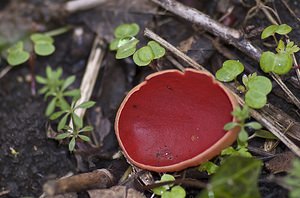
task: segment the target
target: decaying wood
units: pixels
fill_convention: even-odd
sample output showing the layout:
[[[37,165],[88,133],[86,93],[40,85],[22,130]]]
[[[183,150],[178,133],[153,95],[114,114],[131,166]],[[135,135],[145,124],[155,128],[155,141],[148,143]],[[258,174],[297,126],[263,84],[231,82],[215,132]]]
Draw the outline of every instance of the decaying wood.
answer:
[[[114,177],[112,173],[106,169],[99,169],[92,172],[80,174],[60,179],[52,181],[48,181],[43,187],[45,194],[51,196],[64,193],[73,192],[78,192],[91,189],[101,189],[110,187],[114,185],[115,181]]]
[[[205,30],[211,33],[220,38],[226,42],[234,46],[246,54],[250,57],[257,61],[259,61],[262,51],[262,50],[257,47],[253,46],[252,43],[245,38],[242,33],[232,28],[230,28],[212,19],[208,16],[201,12],[193,8],[184,5],[174,0],[151,0],[155,3],[167,10],[191,22],[201,26]],[[300,109],[300,103],[299,99],[295,96],[283,82],[280,77],[276,74],[270,73],[271,77],[274,79],[287,95],[294,104]]]
[[[80,88],[81,96],[81,97],[77,102],[77,104],[81,104],[83,102],[90,100],[92,93],[98,74],[104,54],[105,50],[105,45],[102,39],[98,36],[96,36],[93,45],[88,62],[86,68],[85,73],[82,80]],[[77,108],[75,112],[79,117],[83,117],[85,113],[86,109],[81,108]]]
[[[259,110],[251,110],[251,116],[258,121],[265,127],[269,130],[290,149],[298,156],[300,157],[300,149],[291,139],[287,137],[284,133],[291,123],[294,125],[288,129],[293,130],[300,131],[300,123],[297,122],[283,111],[268,103],[265,107]],[[175,47],[159,36],[150,30],[145,28],[144,35],[156,41],[187,63],[192,67],[196,69],[208,71],[202,66],[189,57],[180,51]],[[230,89],[231,93],[237,97],[240,104],[243,105],[244,101],[241,96],[237,95],[236,90],[231,84],[223,84]]]

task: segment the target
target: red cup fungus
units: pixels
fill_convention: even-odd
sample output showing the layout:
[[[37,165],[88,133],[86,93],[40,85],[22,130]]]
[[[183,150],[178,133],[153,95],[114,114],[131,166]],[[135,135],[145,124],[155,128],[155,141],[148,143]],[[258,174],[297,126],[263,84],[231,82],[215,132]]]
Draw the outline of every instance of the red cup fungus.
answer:
[[[158,172],[166,172],[179,171],[192,166],[196,166],[209,160],[219,154],[222,150],[230,145],[236,140],[238,132],[237,128],[231,131],[226,132],[223,128],[225,124],[235,120],[231,113],[238,104],[236,98],[231,94],[227,90],[222,84],[215,80],[213,76],[207,72],[186,69],[184,73],[176,70],[168,70],[154,73],[148,76],[145,81],[138,85],[130,91],[123,101],[118,111],[115,122],[115,130],[117,138],[126,158],[134,165],[141,168]]]

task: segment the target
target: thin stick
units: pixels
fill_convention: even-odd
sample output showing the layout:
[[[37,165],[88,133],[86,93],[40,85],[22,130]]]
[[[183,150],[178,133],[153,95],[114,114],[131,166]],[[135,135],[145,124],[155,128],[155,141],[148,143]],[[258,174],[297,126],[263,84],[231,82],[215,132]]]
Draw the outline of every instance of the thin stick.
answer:
[[[251,42],[244,38],[242,33],[232,28],[227,27],[212,19],[208,16],[197,10],[184,5],[174,0],[151,0],[155,3],[159,5],[165,9],[191,22],[199,25],[205,30],[209,32],[222,39],[228,43],[234,46],[255,60],[259,62],[260,57],[262,52],[258,47],[253,46]],[[272,78],[278,83],[281,88],[287,95],[294,104],[300,109],[300,102],[297,98],[288,88],[283,82],[279,76],[275,74],[271,74]]]
[[[74,0],[72,1],[68,1],[65,5],[65,10],[70,13],[74,13],[80,11],[90,9],[100,5],[108,0]]]
[[[0,79],[4,77],[12,68],[12,66],[6,66],[0,73]]]
[[[85,73],[82,80],[80,88],[81,94],[81,98],[77,101],[77,105],[82,103],[83,102],[90,100],[92,93],[98,74],[104,54],[105,50],[104,49],[104,44],[102,39],[98,36],[97,35],[94,41],[90,56],[86,67]],[[79,108],[75,110],[75,112],[79,117],[83,117],[85,113],[86,109],[80,108]]]
[[[295,123],[297,122],[288,115],[279,109],[269,104],[260,110],[251,110],[251,116],[258,121],[275,135],[279,139],[290,149],[298,156],[300,157],[300,148],[286,136],[283,133],[288,126],[291,122]],[[202,66],[189,57],[180,51],[175,47],[159,36],[150,30],[145,28],[144,35],[156,41],[180,58],[187,63],[192,67],[196,69],[208,71]],[[235,92],[235,88],[227,84],[223,84],[228,87],[232,94],[236,96],[240,104],[243,105],[245,101],[239,96]],[[297,130],[300,130],[299,126]]]

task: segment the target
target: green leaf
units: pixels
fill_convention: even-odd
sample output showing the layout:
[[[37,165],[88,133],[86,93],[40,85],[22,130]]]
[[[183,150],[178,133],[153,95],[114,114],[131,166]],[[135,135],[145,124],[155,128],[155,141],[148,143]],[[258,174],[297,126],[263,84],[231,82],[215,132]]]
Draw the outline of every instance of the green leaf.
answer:
[[[263,71],[267,73],[272,72],[273,72],[280,75],[288,73],[292,68],[292,65],[293,61],[291,55],[287,53],[281,53],[275,54],[272,52],[266,51],[268,52],[263,52],[260,59],[260,66]]]
[[[241,130],[238,135],[238,137],[239,141],[243,143],[247,142],[249,136],[248,135],[247,131],[243,128],[241,128]]]
[[[140,48],[137,52],[139,59],[144,62],[152,61],[154,58],[154,54],[151,48],[152,47],[147,46],[143,46],[145,47]]]
[[[166,52],[166,50],[158,43],[154,41],[149,41],[147,45],[151,48],[154,55],[154,58],[152,59],[158,59],[164,56]]]
[[[235,197],[242,198],[260,198],[260,195],[257,184],[258,177],[260,173],[262,162],[259,160],[252,158],[248,158],[237,156],[231,156],[225,160],[223,164],[219,167],[218,171],[212,177],[210,183],[207,190],[202,191],[200,198],[214,197],[215,198],[231,198]]]
[[[87,126],[83,128],[78,132],[86,132],[94,130],[93,129],[93,127],[91,126]]]
[[[224,130],[227,131],[228,131],[239,125],[238,123],[234,122],[230,122],[224,125]]]
[[[291,190],[290,189],[289,196],[291,198],[299,198],[300,196],[300,161],[299,159],[295,158],[293,161],[291,170],[290,170],[288,175],[285,177],[284,182],[287,186],[289,186]]]
[[[57,98],[53,98],[49,103],[46,109],[46,113],[45,113],[47,117],[51,115],[54,111],[56,106]]]
[[[77,106],[76,108],[84,108],[85,109],[93,107],[96,103],[97,102],[91,101],[88,101],[84,102]]]
[[[75,89],[73,90],[67,91],[63,93],[64,96],[68,96],[78,98],[80,97],[80,93],[81,93],[79,89]]]
[[[69,143],[69,151],[73,151],[75,147],[76,142],[75,141],[75,137],[73,137]]]
[[[220,81],[225,82],[229,82],[233,80],[240,74],[244,71],[244,67],[243,64],[238,61],[234,60],[228,60],[224,62],[222,68],[219,69],[216,73],[216,78]]]
[[[248,106],[246,105],[244,105],[242,109],[240,107],[236,107],[232,113],[231,114],[236,117],[239,121],[239,122],[243,122],[246,119],[250,117],[250,110]]]
[[[228,147],[222,150],[221,155],[222,156],[227,155],[231,155],[237,151],[232,147],[230,147],[232,146]]]
[[[254,133],[256,137],[258,137],[266,139],[272,139],[276,140],[278,139],[275,135],[270,132],[266,130],[256,130],[258,131],[254,131],[256,132]]]
[[[256,130],[263,128],[262,127],[262,125],[260,123],[256,122],[248,122],[250,123],[246,123],[245,126],[248,127],[252,128]]]
[[[120,39],[127,37],[133,37],[137,35],[140,29],[138,25],[139,24],[133,23],[131,24],[122,24],[117,27],[114,32],[115,37],[118,38],[122,38]]]
[[[281,40],[279,40],[278,45],[276,49],[277,52],[284,52],[285,48],[285,45],[283,41]],[[287,46],[288,48],[288,45]]]
[[[69,76],[63,83],[61,90],[63,91],[68,87],[75,81],[76,77],[73,75],[71,76]]]
[[[285,24],[280,24],[282,25],[279,25],[275,32],[278,34],[283,35],[285,35],[289,33],[289,31],[290,33],[292,29],[289,25]]]
[[[49,119],[51,120],[55,120],[56,119],[65,113],[67,112],[64,111],[60,111],[53,113],[50,117]]]
[[[78,137],[84,141],[89,142],[91,141],[89,137],[84,135],[78,135]]]
[[[36,76],[36,81],[41,84],[47,84],[47,79],[41,76],[37,75]]]
[[[62,110],[66,110],[70,109],[70,106],[68,102],[62,97],[60,97],[59,100],[59,104],[58,105],[61,109]]]
[[[256,90],[261,93],[267,94],[271,92],[272,88],[272,84],[270,80],[266,77],[262,76],[256,76],[255,78],[251,78],[248,82],[248,89],[251,90]]]
[[[109,48],[111,51],[114,51],[118,49],[118,47],[120,39],[116,38],[118,39],[115,39],[110,43]]]
[[[28,52],[24,51],[23,46],[23,42],[20,41],[11,47],[7,49],[8,54],[7,59],[8,63],[12,66],[20,65],[21,64],[25,62],[29,59],[30,55]]]
[[[173,186],[173,184],[169,184],[171,185],[166,185],[162,186],[152,189],[153,193],[157,195],[161,195],[169,189],[170,189],[171,186]],[[161,178],[160,182],[173,181],[175,180],[174,176],[173,176],[169,174],[164,174]]]
[[[30,39],[35,43],[43,42],[52,44],[54,42],[53,38],[45,34],[37,33],[35,33],[31,35],[30,38]]]
[[[137,52],[135,52],[133,56],[133,59],[136,65],[141,66],[146,66],[150,64],[151,62],[151,60],[146,62],[142,61],[139,57]]]
[[[77,128],[82,128],[83,124],[83,122],[82,118],[81,118],[77,115],[75,113],[73,114],[72,115],[72,120],[74,124]]]
[[[267,102],[267,98],[266,94],[259,92],[255,90],[249,90],[245,95],[245,103],[250,107],[255,109],[259,109],[265,106]]]
[[[275,34],[276,29],[277,31],[278,25],[271,25],[267,27],[266,27],[263,31],[261,35],[261,39],[264,39]]]
[[[134,38],[133,37],[130,41],[125,44],[124,44],[118,48],[116,55],[116,59],[121,59],[126,58],[134,54],[136,50],[136,46],[139,41],[140,40],[138,40]]]
[[[62,130],[65,126],[67,121],[67,119],[69,115],[69,113],[67,113],[67,114],[63,116],[61,120],[59,122],[57,129],[58,131]]]
[[[177,186],[172,187],[171,191],[167,191],[163,193],[161,197],[164,198],[184,198],[186,197],[186,193],[185,189],[180,186],[177,185]]]
[[[52,54],[55,50],[55,46],[52,44],[47,43],[43,42],[38,42],[40,43],[36,43],[34,46],[34,50],[37,55],[43,56],[47,56]]]
[[[208,174],[209,175],[213,174],[217,171],[218,167],[216,164],[210,161],[208,161],[204,163],[199,166],[198,169],[200,171],[206,171]]]
[[[55,138],[55,139],[60,140],[70,137],[70,133],[64,133],[57,135]]]

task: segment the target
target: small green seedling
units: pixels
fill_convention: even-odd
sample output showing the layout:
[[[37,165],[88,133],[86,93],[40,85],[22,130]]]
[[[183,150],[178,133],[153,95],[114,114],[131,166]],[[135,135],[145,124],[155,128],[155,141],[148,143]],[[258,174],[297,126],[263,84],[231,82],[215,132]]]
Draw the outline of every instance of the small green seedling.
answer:
[[[298,159],[294,159],[293,163],[292,168],[289,173],[287,177],[286,177],[284,181],[285,181],[286,185],[288,185],[290,187],[289,198],[299,198],[300,196],[300,160]]]
[[[198,169],[200,172],[205,171],[209,174],[207,175],[215,174],[217,170],[219,167],[219,166],[214,163],[210,161],[208,161],[204,163],[199,166]]]
[[[275,35],[275,33],[282,35],[287,35],[290,31],[291,33],[292,29],[289,25],[285,24],[280,24],[282,25],[271,25],[265,28],[262,33],[261,35],[261,39],[264,39]]]
[[[70,139],[69,146],[69,151],[73,151],[75,148],[76,142],[78,138],[79,138],[84,141],[89,142],[90,140],[91,139],[87,136],[82,134],[84,132],[89,132],[93,130],[93,127],[91,126],[86,126],[82,128],[77,126],[77,127],[72,128],[66,125],[65,127],[64,125],[64,133],[57,135],[55,139],[60,140],[66,139]]]
[[[272,25],[267,27],[262,33],[261,38],[264,39],[272,35],[274,39],[278,45],[277,44],[276,52],[278,53],[275,53],[268,51],[262,53],[260,60],[260,66],[263,71],[267,73],[272,72],[281,75],[288,73],[292,68],[293,64],[293,60],[292,55],[297,52],[299,51],[299,47],[292,42],[288,41],[288,42],[285,47],[285,43],[281,40],[278,42],[275,36],[275,33],[282,35],[287,35],[292,29],[291,27],[285,24],[281,24],[283,25]]]
[[[45,34],[37,33],[30,35],[30,39],[33,41],[34,45],[34,50],[37,55],[43,56],[47,56],[52,54],[55,50],[55,46],[53,45],[54,41],[54,40],[52,37]]]
[[[25,62],[29,59],[30,55],[27,51],[24,51],[24,46],[23,42],[19,41],[18,43],[7,49],[7,54],[8,52],[7,59],[8,63],[12,66],[20,65],[21,64]]]
[[[149,41],[147,45],[143,47],[138,50],[136,50],[137,45],[140,41],[134,37],[138,34],[140,28],[137,24],[133,23],[134,24],[123,24],[119,26],[115,29],[114,34],[116,38],[111,42],[109,48],[113,51],[117,51],[116,55],[116,59],[121,59],[129,57],[129,56],[133,55],[133,59],[135,63],[139,66],[144,66],[148,65],[155,59],[161,58],[165,54],[165,50],[164,48],[160,46],[160,44],[154,41]]]
[[[241,74],[244,70],[244,68],[243,64],[238,61],[234,60],[228,60],[224,62],[221,69],[219,69],[216,73],[216,78],[220,81],[225,82],[229,82],[235,80],[236,80],[237,76]]]
[[[239,131],[238,140],[238,145],[241,147],[247,147],[248,134],[245,128],[248,127],[258,130],[262,128],[261,124],[257,122],[250,122],[246,123],[246,121],[249,117],[250,119],[250,110],[248,106],[244,104],[243,108],[237,107],[232,113],[232,115],[239,121],[235,122],[230,122],[226,124],[225,123],[224,130],[228,131],[231,130],[236,127],[239,127],[240,133]]]
[[[83,126],[83,121],[75,112],[76,109],[81,108],[85,109],[90,108],[95,105],[95,102],[91,101],[87,101],[77,105],[75,99],[70,106],[69,104],[67,108],[67,106],[60,111],[54,113],[50,116],[50,120],[54,120],[62,116],[63,116],[61,120],[59,122],[57,129],[58,131],[64,128],[65,128],[66,124],[68,120],[71,120],[76,127],[72,127],[75,128],[82,128]]]
[[[258,76],[256,75],[258,74],[254,73],[247,76],[248,75],[243,75],[242,81],[243,81],[244,86],[238,86],[238,90],[242,91],[243,92],[247,91],[245,95],[245,101],[248,106],[252,108],[258,109],[263,107],[267,102],[267,95],[271,92],[272,88],[272,84],[270,80],[266,77],[262,76]],[[229,82],[235,80],[236,83],[236,80],[237,76],[241,74],[244,70],[244,68],[243,64],[238,61],[232,60],[228,60],[226,61],[225,61],[222,67],[216,73],[216,78],[220,81],[225,82]]]
[[[186,192],[185,189],[178,185],[168,184],[169,185],[165,185],[152,189],[152,190],[154,194],[162,197],[163,198],[183,198],[186,196]],[[159,182],[175,181],[175,179],[172,175],[168,174],[164,174]]]
[[[80,96],[80,89],[68,90],[67,89],[75,80],[75,76],[71,76],[69,77],[65,80],[61,80],[60,78],[62,74],[62,70],[63,69],[59,68],[55,71],[54,71],[48,66],[46,69],[46,74],[47,78],[46,78],[39,76],[36,77],[37,82],[38,82],[44,85],[45,86],[38,91],[42,94],[45,94],[45,99],[46,99],[50,96],[54,97],[50,100],[50,101],[46,109],[46,116],[50,116],[54,111],[56,107],[60,107],[62,109],[68,109],[71,107],[70,106],[66,100],[65,97],[70,97],[77,98],[77,100]]]

